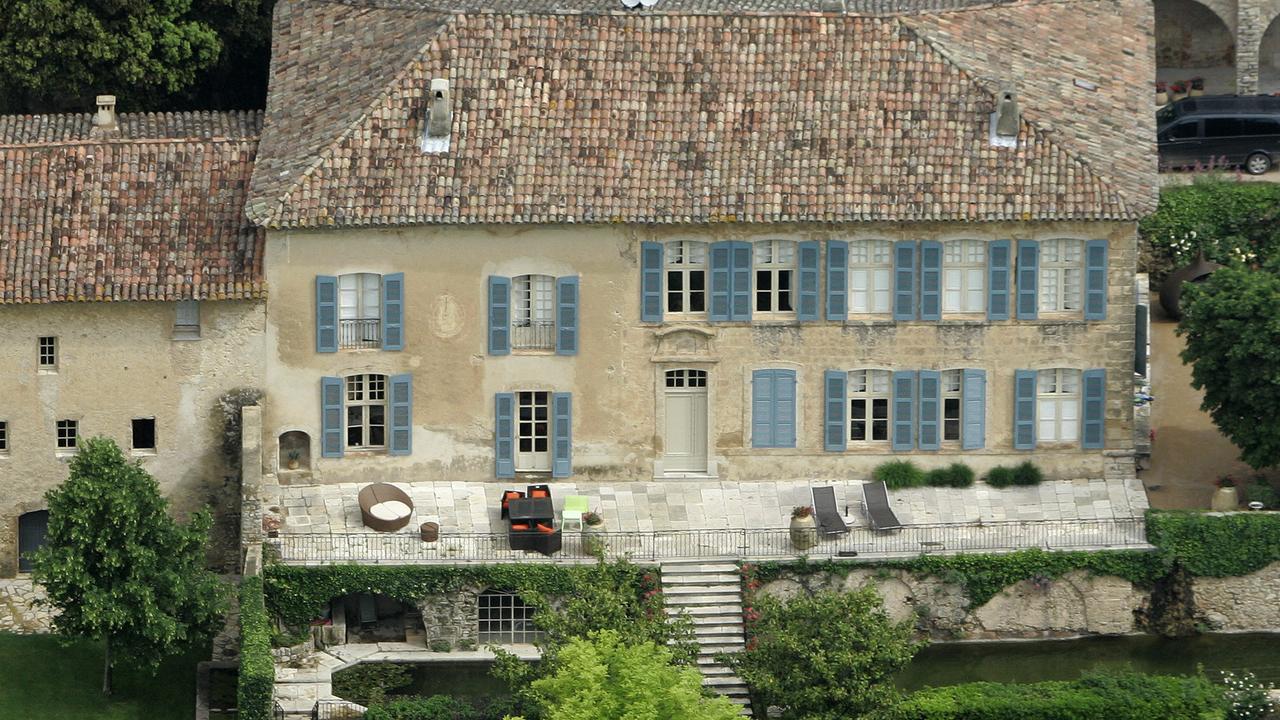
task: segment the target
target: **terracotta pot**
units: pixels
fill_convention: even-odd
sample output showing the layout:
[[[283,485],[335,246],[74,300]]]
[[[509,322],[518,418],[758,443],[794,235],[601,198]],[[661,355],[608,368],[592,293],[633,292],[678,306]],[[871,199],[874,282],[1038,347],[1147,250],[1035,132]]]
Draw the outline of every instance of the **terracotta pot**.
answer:
[[[1181,318],[1180,300],[1184,282],[1199,282],[1207,278],[1215,271],[1223,266],[1207,260],[1201,251],[1193,262],[1187,265],[1177,269],[1168,275],[1162,284],[1159,293],[1160,303],[1166,314],[1170,319],[1177,320]]]
[[[299,462],[296,460],[289,460],[286,467],[290,470],[296,470],[299,466]]]
[[[806,550],[818,545],[818,537],[816,523],[811,515],[804,517],[792,517],[790,527],[790,537],[793,547],[798,550]]]
[[[1238,510],[1239,498],[1237,488],[1233,487],[1220,487],[1215,492],[1211,500],[1211,510],[1219,512],[1228,512]]]

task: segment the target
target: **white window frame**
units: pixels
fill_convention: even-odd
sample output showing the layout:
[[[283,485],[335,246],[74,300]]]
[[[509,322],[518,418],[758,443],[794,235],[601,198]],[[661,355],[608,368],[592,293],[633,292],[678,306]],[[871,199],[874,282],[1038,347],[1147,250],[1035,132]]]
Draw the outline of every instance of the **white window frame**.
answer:
[[[1081,384],[1082,370],[1068,368],[1038,370],[1036,382],[1036,438],[1038,442],[1052,442],[1075,443],[1080,440]]]
[[[552,395],[551,391],[535,390],[520,390],[515,392],[515,416],[514,459],[516,472],[535,473],[550,473],[552,465]]]
[[[338,275],[338,305],[339,347],[344,349],[359,348],[381,348],[382,274],[361,272]]]
[[[556,300],[556,277],[544,274],[531,273],[513,277],[511,281],[511,350],[554,350],[556,331],[555,306]]]
[[[380,451],[386,449],[388,409],[387,398],[389,379],[386,375],[368,373],[351,375],[344,378],[344,447],[350,451]],[[359,442],[352,442],[353,429],[359,431]],[[380,432],[382,436],[382,443],[374,443],[374,435]]]
[[[136,454],[149,455],[156,454],[158,447],[158,429],[155,417],[154,416],[131,418],[130,425],[130,451]],[[149,420],[152,424],[152,443],[150,447],[138,447],[136,444],[136,438],[133,425],[134,422]]]
[[[199,302],[195,300],[182,300],[175,303],[175,320],[173,330],[173,338],[180,340],[198,340],[201,335]]]
[[[961,369],[940,370],[940,407],[941,419],[940,438],[942,442],[948,444],[961,442],[963,435],[963,415],[964,411],[963,396],[964,373]],[[954,423],[954,433],[949,433],[948,423]]]
[[[533,619],[536,609],[514,593],[490,590],[486,590],[477,596],[477,619],[478,642],[483,645],[492,644],[501,645],[524,644],[535,644],[543,638],[543,632],[534,626]]]
[[[77,419],[62,419],[55,422],[55,447],[60,452],[75,451],[78,447],[79,424]]]
[[[709,297],[707,256],[708,244],[700,241],[677,240],[664,243],[664,292],[663,305],[665,314],[679,318],[701,318],[706,316]],[[694,308],[695,302],[701,305],[701,309]],[[694,289],[695,279],[700,288]]]
[[[680,368],[664,371],[665,388],[682,389],[707,388],[708,372],[702,369]]]
[[[1044,240],[1040,241],[1040,273],[1038,295],[1039,311],[1047,313],[1082,313],[1084,305],[1085,245],[1083,240],[1064,238]]]
[[[0,456],[8,456],[10,446],[9,439],[9,426],[8,421],[0,421]]]
[[[866,368],[849,371],[847,381],[847,404],[846,411],[849,422],[846,444],[852,446],[886,446],[890,443],[892,431],[892,374],[889,370],[874,368]],[[884,403],[884,416],[882,420],[874,417],[875,404],[882,399]],[[860,402],[864,411],[862,420],[856,419],[854,411]],[[875,438],[877,422],[883,422],[883,438]],[[861,423],[864,438],[855,440],[856,428]]]
[[[848,309],[850,315],[888,315],[892,308],[893,276],[893,242],[883,239],[861,239],[849,241]]]
[[[55,336],[38,336],[38,343],[37,352],[38,368],[42,371],[49,372],[56,371],[58,364],[58,338]]]
[[[752,291],[753,295],[752,305],[754,313],[765,315],[794,315],[797,303],[796,270],[797,243],[793,240],[779,239],[753,241]],[[763,286],[766,279],[768,287]]]
[[[943,312],[955,314],[977,314],[986,312],[986,301],[987,247],[984,241],[973,239],[957,239],[944,242],[943,275]]]

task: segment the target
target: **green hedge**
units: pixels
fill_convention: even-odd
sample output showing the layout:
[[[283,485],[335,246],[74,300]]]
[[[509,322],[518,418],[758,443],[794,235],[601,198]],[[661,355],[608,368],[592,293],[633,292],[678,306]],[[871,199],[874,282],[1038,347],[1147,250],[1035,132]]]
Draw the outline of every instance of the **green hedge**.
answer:
[[[1162,189],[1157,211],[1139,223],[1141,268],[1153,274],[1152,281],[1159,282],[1174,268],[1187,264],[1202,250],[1211,261],[1227,264],[1256,261],[1263,263],[1274,260],[1280,252],[1280,185],[1273,183],[1241,182],[1202,179],[1189,186],[1170,186]]]
[[[1186,511],[1152,511],[1146,515],[1148,540],[1172,560],[1179,561],[1192,575],[1212,577],[1238,576],[1256,572],[1271,563],[1280,561],[1280,513],[1245,513],[1217,515]]]
[[[972,683],[919,691],[877,716],[877,720],[1221,720],[1226,717],[1226,705],[1221,690],[1202,677],[1176,677],[1145,675],[1129,671],[1111,674],[1093,673],[1073,682],[1053,681],[1028,684]]]
[[[502,720],[505,716],[517,714],[513,701],[508,698],[493,698],[473,703],[467,700],[446,695],[437,695],[428,697],[412,697],[400,698],[381,704],[370,706],[363,720]]]
[[[926,481],[926,473],[912,462],[904,460],[896,460],[883,463],[875,467],[872,472],[872,476],[875,480],[885,483],[886,487],[891,490],[922,486]]]
[[[925,477],[925,484],[934,487],[949,487],[962,488],[970,486],[974,483],[975,475],[974,471],[963,463],[953,463],[946,467],[930,470]]]
[[[271,652],[271,628],[264,601],[263,580],[259,577],[247,577],[242,580],[240,591],[240,627],[241,637],[240,660],[237,695],[240,720],[271,720],[273,716],[274,661]]]

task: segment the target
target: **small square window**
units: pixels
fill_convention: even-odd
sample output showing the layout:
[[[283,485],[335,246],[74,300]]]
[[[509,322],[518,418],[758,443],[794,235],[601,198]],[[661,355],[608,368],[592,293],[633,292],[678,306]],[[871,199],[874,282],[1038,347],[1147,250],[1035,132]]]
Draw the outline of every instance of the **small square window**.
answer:
[[[184,300],[176,303],[173,338],[180,340],[195,340],[200,338],[200,317],[198,300]]]
[[[58,449],[75,449],[77,446],[78,428],[78,421],[74,420],[59,420],[56,424],[56,441]]]
[[[155,418],[134,418],[131,423],[132,429],[132,449],[135,451],[154,451],[156,447],[155,422]]]
[[[4,455],[8,454],[9,448],[9,437],[7,421],[0,421],[0,455]]]
[[[57,341],[56,337],[50,336],[43,336],[38,338],[38,362],[39,366],[42,370],[53,369],[57,367]]]

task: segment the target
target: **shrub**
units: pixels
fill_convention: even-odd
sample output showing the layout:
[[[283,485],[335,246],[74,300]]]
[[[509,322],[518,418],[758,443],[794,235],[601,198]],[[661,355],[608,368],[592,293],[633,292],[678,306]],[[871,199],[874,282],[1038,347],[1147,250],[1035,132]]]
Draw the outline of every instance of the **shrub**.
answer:
[[[875,480],[884,482],[888,489],[900,489],[920,486],[925,484],[926,476],[924,472],[911,461],[898,460],[883,463],[874,469],[872,475]]]
[[[273,712],[274,661],[271,652],[271,628],[265,606],[262,577],[247,577],[242,580],[240,591],[240,618],[241,640],[237,697],[239,711],[237,716],[243,720],[271,720]]]
[[[991,486],[1000,488],[1007,487],[1014,484],[1014,470],[1003,466],[998,466],[991,469],[985,477],[985,481]]]
[[[1209,260],[1225,264],[1272,260],[1280,248],[1280,229],[1275,220],[1280,208],[1280,187],[1270,183],[1243,183],[1199,179],[1190,186],[1169,187],[1162,189],[1157,211],[1140,222],[1141,265],[1157,283],[1173,268],[1188,263],[1202,250]]]
[[[1147,540],[1173,561],[1180,562],[1195,576],[1224,577],[1245,575],[1261,569],[1272,562],[1280,561],[1280,513],[1240,513],[1228,515],[1214,515],[1182,511],[1147,511]]]
[[[926,475],[925,484],[936,487],[953,487],[960,488],[967,487],[973,484],[975,476],[973,470],[962,463],[953,463],[947,467],[930,470]]]
[[[332,692],[339,697],[365,706],[384,703],[389,693],[395,690],[407,687],[412,683],[412,672],[407,666],[394,663],[379,662],[360,664],[333,674],[332,679]]]
[[[1222,679],[1225,699],[1228,709],[1227,720],[1262,720],[1270,715],[1275,706],[1271,700],[1267,685],[1259,681],[1253,673],[1247,672],[1237,675],[1231,672],[1224,672]]]
[[[1013,470],[1013,484],[1022,486],[1039,485],[1043,480],[1043,474],[1041,470],[1030,461],[1025,461],[1017,465]]]
[[[508,698],[493,698],[475,701],[444,695],[435,695],[428,697],[412,697],[398,698],[385,703],[370,706],[364,716],[365,720],[501,720],[505,717],[517,713],[513,702]]]
[[[1279,509],[1280,505],[1276,491],[1263,476],[1257,476],[1254,481],[1245,487],[1245,503],[1260,502],[1265,509]]]

